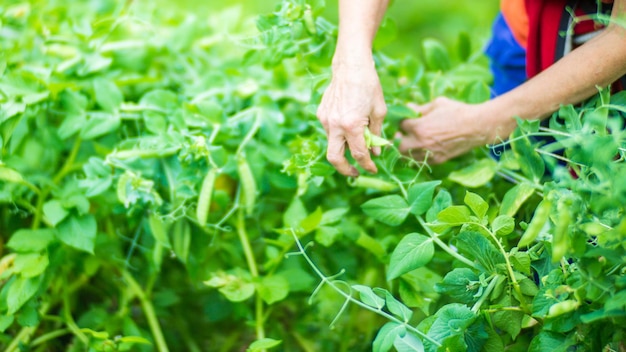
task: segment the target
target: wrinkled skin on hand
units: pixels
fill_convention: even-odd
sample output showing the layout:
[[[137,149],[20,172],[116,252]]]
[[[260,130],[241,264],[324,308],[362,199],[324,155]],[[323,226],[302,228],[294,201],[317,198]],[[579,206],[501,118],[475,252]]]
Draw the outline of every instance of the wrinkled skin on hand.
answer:
[[[377,169],[370,155],[370,151],[366,145],[364,134],[365,130],[368,126],[373,134],[380,135],[383,121],[387,111],[380,82],[372,61],[371,64],[357,64],[334,67],[332,81],[324,94],[317,112],[317,116],[326,131],[328,139],[327,160],[342,174],[348,176],[358,176],[359,174],[356,168],[348,162],[345,156],[346,145],[355,161],[368,172],[376,173]],[[380,154],[379,148],[371,148],[374,154]]]
[[[465,153],[476,147],[499,141],[507,138],[511,131],[509,126],[505,127],[498,123],[493,113],[490,114],[486,108],[487,104],[468,104],[452,100],[444,97],[440,97],[425,105],[410,104],[409,106],[422,115],[418,118],[404,120],[401,124],[402,133],[396,136],[402,140],[399,146],[400,152],[407,154],[417,160],[424,160],[428,151],[427,163],[432,164],[439,164]]]

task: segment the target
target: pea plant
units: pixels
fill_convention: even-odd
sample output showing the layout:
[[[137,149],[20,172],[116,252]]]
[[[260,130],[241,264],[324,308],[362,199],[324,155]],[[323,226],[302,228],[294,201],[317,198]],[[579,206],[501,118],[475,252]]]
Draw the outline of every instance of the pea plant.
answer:
[[[0,4],[0,345],[7,351],[245,351],[566,351],[622,351],[626,349],[626,240],[625,94],[604,89],[580,106],[564,106],[544,123],[520,120],[516,131],[500,145],[481,148],[437,167],[400,155],[393,137],[402,118],[420,118],[405,105],[445,96],[474,104],[488,99],[490,75],[476,42],[462,33],[453,47],[426,38],[409,57],[395,58],[378,48],[374,54],[389,111],[382,137],[366,135],[369,144],[383,146],[383,154],[375,159],[380,174],[345,179],[325,161],[326,137],[314,113],[330,77],[329,67],[338,27],[323,17],[324,0],[282,0],[272,13],[248,19],[238,7],[201,15],[153,1],[11,1]],[[392,40],[396,26],[388,18],[379,32],[378,45]]]

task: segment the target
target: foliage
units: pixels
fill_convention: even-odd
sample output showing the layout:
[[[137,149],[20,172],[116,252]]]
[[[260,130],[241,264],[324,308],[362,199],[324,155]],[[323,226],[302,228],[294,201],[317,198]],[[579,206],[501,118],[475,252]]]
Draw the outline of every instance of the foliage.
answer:
[[[176,348],[192,351],[273,350],[389,351],[623,350],[625,318],[626,185],[624,117],[626,94],[604,91],[580,107],[564,106],[544,125],[523,120],[496,160],[483,148],[436,168],[404,157],[390,144],[376,161],[380,175],[347,179],[337,174],[324,159],[325,135],[314,116],[315,105],[329,80],[328,68],[337,28],[321,16],[323,1],[284,0],[272,14],[257,17],[257,35],[237,35],[236,26],[244,22],[236,8],[202,17],[142,2],[84,1],[34,1],[3,4],[0,32],[0,146],[0,228],[2,241],[0,267],[0,344],[8,351],[22,350],[165,351]],[[389,109],[384,135],[393,136],[401,119],[415,117],[404,103],[427,101],[441,94],[475,104],[489,98],[489,75],[479,53],[472,53],[469,37],[461,34],[457,45],[450,47],[431,39],[423,41],[423,55],[397,59],[377,52],[375,56]]]

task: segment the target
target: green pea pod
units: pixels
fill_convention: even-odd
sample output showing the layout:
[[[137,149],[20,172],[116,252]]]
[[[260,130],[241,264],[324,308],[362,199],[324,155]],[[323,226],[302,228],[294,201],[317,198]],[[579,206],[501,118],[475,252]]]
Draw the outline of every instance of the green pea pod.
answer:
[[[384,192],[392,192],[398,189],[398,187],[396,184],[373,177],[365,176],[358,176],[357,178],[348,178],[348,184],[353,187],[360,188],[367,188],[376,190]]]
[[[561,302],[556,303],[549,308],[548,314],[545,318],[551,318],[559,316],[573,311],[579,307],[580,303],[576,300],[566,300]]]
[[[253,211],[257,195],[257,187],[255,179],[250,167],[247,161],[243,156],[239,156],[238,161],[238,172],[242,189],[242,194],[243,204],[246,210],[246,215],[251,215],[252,211]]]
[[[316,34],[317,30],[316,29],[315,21],[310,6],[307,5],[306,9],[304,11],[303,18],[307,31],[311,34]]]
[[[568,230],[573,218],[572,212],[562,199],[560,199],[557,208],[557,220],[555,224],[555,228],[552,241],[552,262],[558,262],[563,258],[567,252],[569,245],[569,237]]]
[[[548,199],[544,199],[538,206],[535,211],[533,218],[529,224],[526,230],[520,239],[517,247],[523,247],[527,246],[533,242],[537,237],[547,221],[549,217],[552,204]]]
[[[217,174],[217,170],[215,168],[211,168],[204,178],[198,199],[198,202],[196,210],[196,214],[198,222],[200,226],[205,226],[207,222],[208,217],[210,208],[211,199],[215,183]]]
[[[364,135],[367,148],[382,146],[386,146],[392,144],[392,143],[385,139],[376,135],[372,134],[369,128],[367,126],[365,129]]]

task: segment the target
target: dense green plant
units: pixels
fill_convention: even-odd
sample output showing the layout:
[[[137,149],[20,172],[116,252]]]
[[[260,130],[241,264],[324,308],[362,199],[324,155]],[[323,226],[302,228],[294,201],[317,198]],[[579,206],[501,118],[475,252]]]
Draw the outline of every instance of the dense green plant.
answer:
[[[496,160],[484,148],[435,168],[400,155],[392,143],[376,161],[380,175],[347,179],[337,174],[324,159],[325,136],[313,113],[327,80],[337,27],[319,16],[324,1],[285,0],[274,13],[256,18],[256,31],[235,8],[203,17],[156,6],[150,2],[87,1],[83,2],[34,1],[0,4],[0,146],[0,231],[1,239],[0,344],[8,351],[90,350],[229,351],[235,350],[374,351],[513,351],[624,350],[626,310],[625,245],[626,170],[624,166],[626,94],[604,91],[580,107],[564,106],[545,125],[522,121]],[[424,102],[441,95],[476,103],[488,98],[489,73],[465,34],[452,49],[430,39],[423,41],[420,57],[391,58],[378,51],[375,55],[389,108],[385,134],[392,137],[400,120],[414,115],[404,104],[409,101]],[[391,40],[393,26],[390,21],[379,33],[379,41]]]

